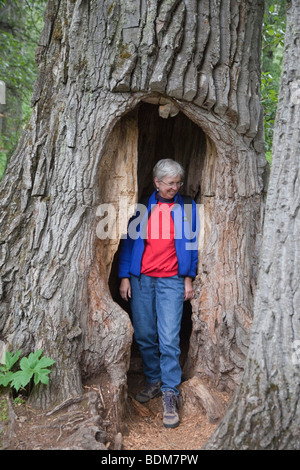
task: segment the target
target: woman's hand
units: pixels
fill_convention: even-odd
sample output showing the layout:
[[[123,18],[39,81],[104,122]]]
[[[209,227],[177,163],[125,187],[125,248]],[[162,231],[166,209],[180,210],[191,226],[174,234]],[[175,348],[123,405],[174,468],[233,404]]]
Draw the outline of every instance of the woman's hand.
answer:
[[[188,277],[185,277],[185,286],[184,297],[184,301],[192,299],[194,296],[194,292],[192,282],[192,278]]]
[[[127,301],[131,298],[131,289],[130,280],[127,278],[122,278],[120,285],[119,291],[122,298],[123,299]]]

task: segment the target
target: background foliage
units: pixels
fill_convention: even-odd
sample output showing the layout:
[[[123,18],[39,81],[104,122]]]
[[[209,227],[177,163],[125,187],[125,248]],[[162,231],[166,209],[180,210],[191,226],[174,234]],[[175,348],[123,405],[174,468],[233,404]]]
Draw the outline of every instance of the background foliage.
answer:
[[[6,163],[14,151],[24,127],[30,115],[30,102],[33,85],[37,72],[35,61],[35,51],[43,24],[43,15],[47,0],[0,0],[0,79],[6,83],[7,94],[6,105],[0,110],[4,116],[2,120],[2,133],[0,130],[0,180],[2,177]],[[265,118],[265,133],[266,155],[271,162],[272,139],[280,82],[285,26],[285,16],[286,0],[278,0],[274,2],[270,0],[265,0],[265,11],[263,28],[262,59],[262,85],[261,89]]]
[[[284,44],[284,39],[286,23],[286,0],[277,0],[276,2],[269,0],[265,0],[265,11],[263,27],[262,50],[262,78],[261,89],[262,103],[264,110],[265,140],[266,158],[271,162],[273,131],[274,126],[279,92],[282,64]]]
[[[43,16],[46,4],[46,0],[0,0],[0,80],[4,81],[6,85],[6,105],[1,107],[2,121],[2,132],[0,132],[0,177],[1,179],[7,161],[14,151],[24,127],[29,118],[31,112],[30,103],[34,81],[36,77],[37,71],[35,63],[35,52],[40,34],[43,26]]]

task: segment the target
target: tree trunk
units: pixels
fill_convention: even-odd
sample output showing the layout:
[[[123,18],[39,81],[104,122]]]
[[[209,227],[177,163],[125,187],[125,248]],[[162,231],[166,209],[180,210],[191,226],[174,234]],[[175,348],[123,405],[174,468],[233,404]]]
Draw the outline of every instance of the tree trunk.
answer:
[[[33,114],[7,170],[1,186],[1,336],[13,349],[22,348],[24,353],[41,346],[57,363],[51,375],[51,385],[35,398],[42,407],[80,392],[83,381],[99,375],[108,378],[117,415],[121,416],[126,396],[126,376],[129,365],[132,330],[129,316],[117,303],[113,294],[118,280],[112,275],[120,238],[131,214],[125,210],[152,187],[151,172],[154,163],[163,156],[172,156],[183,164],[186,170],[185,193],[190,193],[200,205],[201,224],[199,252],[199,273],[195,281],[196,297],[193,302],[192,329],[184,376],[205,375],[220,387],[233,390],[239,381],[247,351],[251,324],[262,218],[265,161],[263,153],[263,123],[259,92],[260,35],[263,11],[263,1],[176,0],[150,1],[49,1],[45,16],[45,25],[37,52],[39,74],[33,93]],[[105,203],[113,203],[116,208],[116,225],[109,227],[116,232],[113,238],[103,238],[99,233]]]
[[[300,2],[294,1],[288,3],[287,16],[287,30],[285,44],[283,71],[274,135],[272,165],[266,208],[266,213],[258,288],[256,294],[252,338],[243,378],[228,413],[207,446],[208,449],[265,449],[269,450],[300,449],[300,430],[299,395],[300,371],[300,299],[299,282],[300,252],[299,180],[300,102],[299,83],[300,61],[299,38]]]

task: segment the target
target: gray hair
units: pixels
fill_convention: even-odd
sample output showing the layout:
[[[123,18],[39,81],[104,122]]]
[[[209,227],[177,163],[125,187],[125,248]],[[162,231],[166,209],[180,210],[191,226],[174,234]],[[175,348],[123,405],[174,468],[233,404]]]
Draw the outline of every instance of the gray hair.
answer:
[[[184,177],[184,170],[182,166],[177,162],[169,158],[165,159],[162,159],[157,162],[153,169],[153,178],[156,178],[155,177],[160,181],[165,177],[173,177],[180,176],[182,181]]]

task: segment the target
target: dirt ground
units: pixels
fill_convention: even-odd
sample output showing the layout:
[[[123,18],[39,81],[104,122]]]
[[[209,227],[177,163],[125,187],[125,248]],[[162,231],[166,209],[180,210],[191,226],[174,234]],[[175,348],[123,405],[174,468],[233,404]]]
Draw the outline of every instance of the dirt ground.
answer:
[[[204,410],[199,408],[198,413],[194,413],[187,416],[182,412],[182,406],[179,410],[180,418],[180,424],[177,428],[171,429],[164,428],[162,424],[162,401],[161,397],[157,397],[141,407],[133,399],[131,410],[126,422],[129,431],[128,435],[124,436],[124,449],[131,450],[200,450],[211,435],[215,429],[218,423],[211,424]],[[128,378],[129,389],[133,397],[145,384],[142,375],[138,376],[134,375]],[[225,393],[218,393],[218,397],[224,404],[224,409],[230,399],[229,394]],[[145,407],[149,412],[145,412]]]
[[[186,416],[180,411],[181,422],[178,428],[172,429],[165,429],[162,424],[162,416],[161,397],[157,397],[144,405],[138,404],[133,398],[134,394],[144,385],[143,377],[135,374],[128,377],[129,406],[127,416],[123,423],[121,440],[118,444],[118,450],[128,451],[141,450],[200,450],[213,432],[218,423],[211,424],[203,410],[199,409],[199,412]],[[95,421],[98,417],[91,410],[88,397],[90,391],[99,390],[98,385],[91,384],[85,388],[86,397],[68,407],[64,407],[57,412],[47,413],[35,410],[26,403],[16,404],[11,402],[8,414],[10,418],[6,427],[7,438],[2,442],[2,448],[9,450],[52,450],[61,449],[72,450],[75,441],[73,437],[83,424],[87,422],[93,435],[92,440],[96,434],[95,427]],[[98,449],[109,450],[116,449],[116,433],[108,418],[101,421],[100,427],[105,430],[104,437],[98,447],[90,443],[82,445],[84,449],[90,450]],[[219,393],[218,397],[226,404],[230,397],[225,393]]]
[[[143,417],[135,413],[128,421],[129,435],[124,437],[124,449],[131,450],[200,450],[215,429],[216,424],[211,424],[203,413],[199,412],[198,416],[181,416],[181,421],[180,426],[174,429],[167,429],[162,426],[161,398],[157,397],[148,406],[151,411],[150,417]]]

